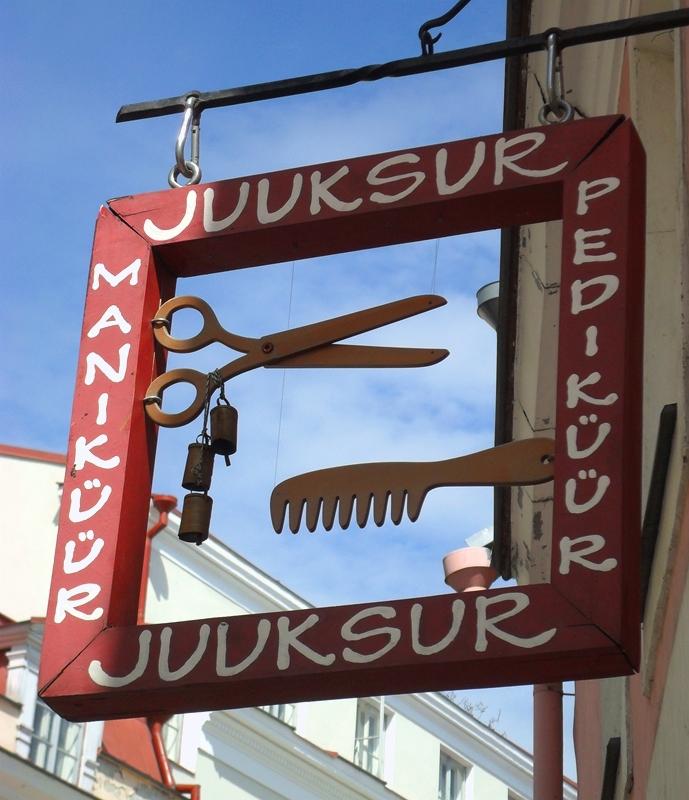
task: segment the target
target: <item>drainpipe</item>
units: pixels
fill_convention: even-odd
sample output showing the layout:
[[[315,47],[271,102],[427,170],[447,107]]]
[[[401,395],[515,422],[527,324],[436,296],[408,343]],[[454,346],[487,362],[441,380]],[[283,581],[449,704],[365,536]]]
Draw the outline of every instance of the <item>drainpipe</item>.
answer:
[[[177,505],[177,498],[170,495],[152,494],[152,503],[158,512],[158,520],[146,533],[145,546],[142,570],[137,617],[137,624],[142,624],[144,621],[144,617],[150,566],[150,560],[152,544],[152,540],[168,523],[168,515]]]
[[[201,787],[197,784],[176,784],[174,780],[165,748],[162,736],[162,726],[169,717],[147,718],[146,722],[149,728],[150,733],[155,756],[161,775],[163,784],[168,788],[183,794],[188,794],[191,800],[200,800],[201,796]]]
[[[534,748],[533,760],[534,768],[534,800],[562,800],[563,774],[563,717],[562,704],[563,690],[562,683],[553,683],[534,685],[534,730],[533,734]],[[488,589],[497,576],[497,571],[492,567],[490,549],[482,547],[465,547],[451,552],[443,558],[445,582],[459,593]]]
[[[152,501],[158,512],[158,519],[146,533],[145,546],[137,618],[138,625],[144,622],[144,616],[148,582],[152,544],[152,539],[167,526],[169,513],[177,506],[177,498],[171,495],[152,494]],[[153,750],[163,783],[166,787],[183,794],[188,794],[191,800],[201,800],[201,787],[197,784],[176,784],[173,777],[162,736],[162,727],[170,715],[162,717],[147,718],[146,722],[150,731]]]
[[[534,685],[534,724],[533,728],[534,800],[563,800],[563,712],[562,707],[563,687],[561,681],[544,684]]]

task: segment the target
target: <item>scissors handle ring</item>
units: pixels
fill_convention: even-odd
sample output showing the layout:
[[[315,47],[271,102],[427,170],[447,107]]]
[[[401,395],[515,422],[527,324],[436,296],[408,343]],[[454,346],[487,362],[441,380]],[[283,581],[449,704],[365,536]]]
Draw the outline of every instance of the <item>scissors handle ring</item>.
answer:
[[[162,410],[158,402],[147,403],[145,407],[146,413],[153,422],[164,427],[180,427],[195,419],[203,409],[206,397],[207,383],[207,375],[191,369],[175,369],[158,376],[150,385],[146,395],[151,398],[161,398],[165,389],[178,383],[189,383],[196,389],[196,396],[187,408],[177,413],[168,413]]]
[[[160,308],[154,320],[154,336],[158,343],[169,351],[182,353],[193,352],[198,350],[213,342],[224,341],[226,332],[219,323],[215,314],[209,304],[200,298],[191,296],[176,296],[165,302]],[[175,312],[185,308],[193,308],[201,315],[203,322],[201,329],[195,336],[185,339],[181,339],[171,336],[169,332],[171,319]]]

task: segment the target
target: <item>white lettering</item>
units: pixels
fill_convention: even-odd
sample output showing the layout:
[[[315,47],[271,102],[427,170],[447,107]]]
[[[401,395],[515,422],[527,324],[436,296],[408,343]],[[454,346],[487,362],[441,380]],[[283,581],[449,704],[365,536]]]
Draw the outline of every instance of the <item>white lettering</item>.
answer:
[[[93,448],[102,446],[108,442],[108,438],[106,434],[101,434],[89,442],[87,442],[85,437],[81,436],[77,438],[75,447],[74,470],[79,471],[84,468],[86,463],[91,463],[98,467],[105,469],[112,469],[119,465],[120,461],[120,457],[116,455],[108,459],[103,459],[91,452]]]
[[[204,191],[203,200],[203,222],[204,230],[209,233],[223,230],[229,227],[240,217],[246,206],[249,195],[250,184],[243,180],[240,186],[238,200],[234,209],[226,218],[216,220],[213,217],[214,189],[208,188]]]
[[[98,413],[97,415],[96,424],[100,426],[107,422],[107,409],[109,397],[108,393],[100,393],[98,400]],[[122,373],[123,375],[122,364],[122,356],[120,359],[120,369],[117,374]],[[89,370],[88,359],[88,354],[87,357],[87,374]],[[126,357],[129,355],[127,350],[124,361],[126,366]],[[93,370],[95,374],[95,363],[94,361]],[[109,366],[103,362],[108,369],[109,369]]]
[[[343,649],[342,655],[345,660],[352,663],[367,663],[378,659],[390,651],[399,643],[401,636],[400,629],[393,627],[380,627],[361,632],[356,632],[352,629],[358,622],[371,616],[380,616],[386,619],[394,619],[397,611],[392,606],[376,606],[359,611],[344,624],[341,629],[341,636],[346,641],[352,642],[383,635],[389,637],[387,643],[373,653],[366,655],[357,652],[347,647]]]
[[[494,185],[502,185],[504,178],[504,170],[508,169],[518,174],[531,177],[543,177],[555,174],[567,166],[568,161],[563,162],[556,166],[544,169],[530,169],[519,166],[515,163],[530,154],[544,143],[546,138],[545,134],[539,131],[531,131],[508,139],[502,137],[497,140],[495,147],[495,162]],[[507,151],[524,142],[531,142],[526,148],[509,156]]]
[[[567,380],[567,399],[566,403],[568,408],[572,409],[576,407],[580,400],[595,405],[611,405],[618,399],[618,395],[613,392],[602,398],[597,398],[587,394],[582,391],[582,387],[598,384],[602,375],[598,372],[594,372],[585,378],[581,378],[576,374],[570,375]]]
[[[436,186],[439,195],[448,195],[456,193],[466,187],[474,178],[485,161],[486,146],[484,141],[478,141],[475,146],[473,160],[467,172],[457,181],[453,184],[448,184],[446,176],[447,160],[447,148],[440,148],[436,154]]]
[[[335,660],[336,656],[332,653],[325,655],[320,654],[300,641],[298,637],[318,623],[319,619],[318,614],[312,613],[300,624],[290,630],[290,617],[280,616],[277,621],[278,638],[277,668],[282,671],[290,668],[290,648],[293,648],[314,663],[324,666],[330,666]]]
[[[533,648],[544,644],[551,640],[556,632],[556,628],[552,628],[539,634],[529,637],[523,637],[508,633],[497,626],[498,623],[515,616],[523,611],[529,606],[530,602],[528,595],[518,592],[510,592],[488,597],[483,595],[476,598],[477,621],[477,634],[475,648],[476,652],[485,652],[488,646],[486,633],[490,632],[494,636],[510,644],[523,648]],[[515,605],[509,610],[490,618],[487,615],[487,611],[490,606],[510,600]]]
[[[117,305],[111,305],[106,310],[98,321],[92,327],[87,333],[88,338],[96,338],[102,330],[111,327],[118,327],[124,334],[128,334],[131,330],[131,326],[124,318]]]
[[[169,661],[172,630],[171,626],[166,626],[161,630],[160,640],[161,644],[158,662],[158,673],[160,678],[167,682],[174,681],[186,676],[198,665],[206,650],[210,634],[210,626],[204,622],[199,629],[199,640],[194,651],[178,669],[170,671]]]
[[[84,380],[85,385],[91,385],[95,380],[97,368],[112,382],[119,383],[124,379],[126,373],[130,344],[126,343],[121,346],[118,351],[119,357],[119,364],[116,370],[96,352],[89,352],[86,356],[86,370]],[[99,415],[100,413],[100,404],[99,406]]]
[[[560,541],[560,547],[561,559],[559,569],[560,574],[567,575],[570,571],[570,566],[573,562],[589,570],[607,572],[616,567],[618,562],[615,558],[608,558],[601,562],[592,562],[585,557],[600,551],[606,544],[604,537],[597,534],[593,534],[574,538],[564,536]],[[585,545],[574,551],[571,546]]]
[[[104,278],[111,287],[117,286],[125,277],[129,276],[129,282],[132,287],[138,283],[138,274],[142,263],[140,258],[137,258],[128,266],[116,274],[110,272],[103,263],[98,263],[94,265],[92,286],[93,291],[100,289],[100,278]]]
[[[292,190],[289,198],[284,205],[273,212],[268,211],[267,204],[269,189],[269,178],[262,178],[258,184],[257,209],[257,218],[260,223],[265,224],[278,221],[288,214],[294,207],[300,195],[303,183],[303,178],[300,173],[296,173],[293,178]]]
[[[611,483],[609,476],[603,475],[597,479],[596,488],[590,499],[582,503],[578,503],[575,498],[577,487],[577,480],[573,478],[567,480],[565,484],[565,504],[568,512],[575,514],[581,514],[587,512],[599,504],[605,494]],[[591,470],[580,470],[578,476],[580,480],[595,479],[597,478],[597,470],[589,469]]]
[[[578,447],[577,439],[579,428],[573,424],[567,427],[566,434],[567,454],[569,458],[576,459],[587,458],[597,451],[612,430],[610,423],[605,422],[600,424],[594,441],[590,446],[582,449]]]
[[[418,603],[413,604],[411,611],[411,637],[412,649],[416,654],[425,656],[434,654],[440,652],[445,649],[454,641],[458,634],[463,620],[465,609],[465,604],[463,600],[459,599],[454,599],[452,605],[452,621],[448,632],[436,643],[429,645],[424,645],[420,643],[420,631],[423,606]]]
[[[573,282],[571,288],[571,313],[576,316],[583,311],[588,311],[600,305],[608,300],[617,292],[619,285],[619,278],[615,275],[602,275],[583,281],[578,279]],[[599,295],[591,300],[587,303],[583,301],[583,294],[584,290],[597,285],[599,285],[603,287]]]
[[[340,200],[330,192],[330,188],[349,173],[349,167],[343,165],[332,175],[323,181],[319,170],[315,170],[311,175],[311,195],[310,212],[313,216],[321,212],[321,201],[334,210],[339,211],[351,211],[357,208],[363,202],[361,197],[349,202]]]
[[[143,226],[144,233],[151,239],[158,241],[168,241],[173,239],[183,232],[191,223],[195,212],[197,199],[195,190],[192,189],[187,192],[185,213],[179,223],[171,228],[160,228],[150,219],[146,219]]]
[[[591,251],[601,250],[607,247],[607,243],[601,239],[593,240],[596,237],[609,236],[612,232],[610,228],[602,228],[604,229],[591,230],[577,229],[574,234],[575,246],[575,251],[573,262],[576,265],[591,262],[604,262],[616,260],[617,256],[615,252],[609,252],[601,254],[591,254]]]
[[[92,506],[82,511],[81,508],[81,489],[76,488],[70,492],[70,506],[68,515],[71,522],[78,523],[84,522],[92,517],[101,510],[111,496],[112,490],[112,486],[106,485],[103,489],[97,502]],[[95,479],[92,481],[85,481],[84,485],[86,489],[96,488],[100,488],[101,484],[99,479]]]
[[[263,652],[271,629],[270,620],[262,619],[258,623],[256,644],[250,654],[234,666],[227,666],[226,660],[227,656],[227,637],[229,629],[229,624],[225,622],[219,624],[217,630],[216,673],[219,677],[229,677],[240,673],[250,666]]]
[[[78,534],[79,540],[83,542],[88,541],[93,542],[87,555],[78,561],[74,561],[74,557],[76,546],[76,542],[72,541],[67,542],[65,546],[65,553],[63,563],[63,571],[67,574],[73,574],[81,571],[90,565],[98,556],[104,547],[105,541],[100,537],[94,540],[94,533],[92,529]]]
[[[577,215],[583,215],[587,213],[589,209],[589,201],[603,196],[613,191],[619,187],[620,183],[620,179],[616,177],[607,177],[590,181],[582,180],[578,186],[578,192]]]
[[[372,192],[369,199],[373,202],[383,204],[398,201],[411,194],[425,179],[425,172],[417,171],[382,177],[378,174],[389,167],[401,164],[418,163],[420,159],[418,155],[411,153],[406,153],[386,159],[372,168],[367,175],[367,183],[373,186],[378,186],[402,180],[411,180],[410,184],[396,194],[389,195],[378,192]]]
[[[587,357],[594,357],[598,352],[598,346],[597,342],[598,328],[595,326],[588,326],[585,333],[586,341],[585,353]]]
[[[86,583],[69,589],[60,588],[57,594],[54,621],[59,624],[69,615],[82,620],[91,621],[100,618],[103,614],[103,608],[99,607],[90,612],[79,611],[80,607],[94,600],[101,591],[100,585],[93,583]]]
[[[98,685],[110,688],[119,688],[127,685],[142,677],[148,664],[152,634],[150,630],[143,630],[139,635],[139,648],[137,661],[134,667],[130,672],[123,676],[112,676],[105,671],[100,660],[94,660],[89,664],[88,673],[92,681]]]

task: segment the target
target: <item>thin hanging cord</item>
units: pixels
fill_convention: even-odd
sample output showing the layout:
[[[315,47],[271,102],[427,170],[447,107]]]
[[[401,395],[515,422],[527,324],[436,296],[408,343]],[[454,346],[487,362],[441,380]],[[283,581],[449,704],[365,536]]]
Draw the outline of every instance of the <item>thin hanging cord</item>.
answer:
[[[440,239],[436,239],[435,247],[434,264],[432,276],[431,287],[431,294],[435,294],[436,288],[437,271],[438,263],[438,259]]]
[[[277,476],[282,425],[286,378],[286,370],[283,368],[282,375],[281,395],[277,437],[274,470],[274,486],[277,485]],[[295,262],[292,261],[290,288],[288,307],[287,330],[291,328],[291,318],[293,294],[295,270]]]

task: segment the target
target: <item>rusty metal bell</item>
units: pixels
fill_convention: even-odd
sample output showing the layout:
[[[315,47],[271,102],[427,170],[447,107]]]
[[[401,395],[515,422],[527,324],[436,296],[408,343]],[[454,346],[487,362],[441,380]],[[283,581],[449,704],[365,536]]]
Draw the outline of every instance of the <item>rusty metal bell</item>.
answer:
[[[210,411],[210,429],[211,449],[217,455],[228,456],[236,453],[237,445],[238,412],[236,408],[228,404],[218,404]]]
[[[183,506],[178,536],[181,540],[199,545],[208,538],[209,532],[213,499],[205,494],[190,493],[184,497]]]
[[[214,452],[208,444],[196,442],[189,445],[187,458],[183,476],[182,487],[190,491],[199,491],[203,492],[207,491],[210,487],[213,469]]]

